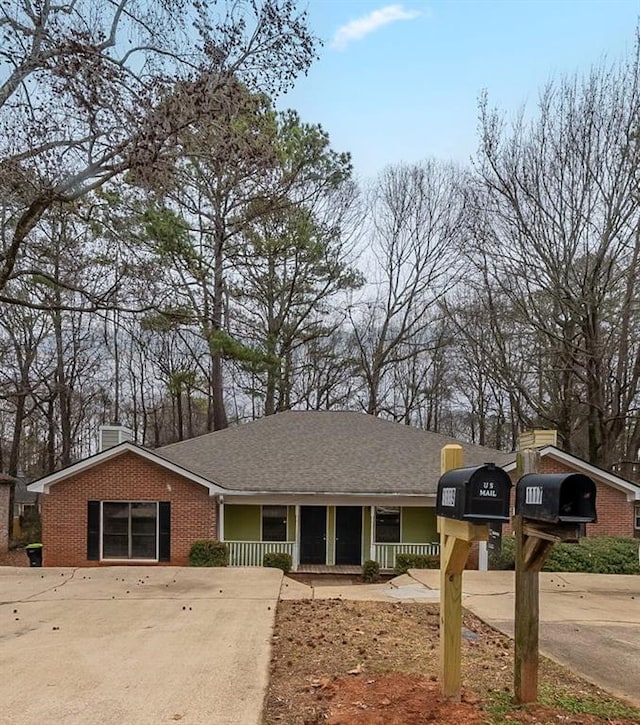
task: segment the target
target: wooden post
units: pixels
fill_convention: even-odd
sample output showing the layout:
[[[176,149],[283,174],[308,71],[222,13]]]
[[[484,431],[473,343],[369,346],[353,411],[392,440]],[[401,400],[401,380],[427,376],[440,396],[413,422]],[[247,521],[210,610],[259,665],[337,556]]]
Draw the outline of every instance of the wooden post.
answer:
[[[473,541],[488,540],[488,526],[471,524],[463,521],[438,517],[438,530],[440,534],[440,684],[442,695],[450,701],[460,702],[461,674],[462,588],[462,575]],[[441,452],[441,473],[463,466],[463,451],[460,445],[446,445]]]
[[[521,704],[538,701],[539,632],[539,574],[554,543],[565,541],[578,541],[580,533],[579,525],[556,524],[528,521],[521,516],[514,516],[514,531],[516,540],[515,573],[515,610],[514,617],[515,639],[514,688],[516,701]],[[534,472],[538,465],[538,455],[536,451],[526,450],[521,457],[523,472]]]
[[[438,530],[440,534],[440,681],[441,691],[444,697],[459,701],[461,680],[461,627],[462,607],[461,603],[462,587],[462,575],[454,572],[454,553],[458,555],[463,554],[466,560],[468,552],[452,551],[456,541],[446,530],[447,519],[438,516]],[[463,450],[461,445],[445,445],[441,451],[441,474],[463,466]]]
[[[536,545],[533,539],[530,543],[524,529],[524,523],[520,515],[513,518],[515,538],[515,602],[514,623],[515,645],[514,674],[514,688],[515,698],[518,703],[528,703],[537,701],[538,687],[539,634],[539,570],[533,561],[540,558],[532,556],[532,546]],[[518,454],[518,471],[519,477],[527,473],[537,472],[539,465],[539,455],[536,450],[528,449]]]

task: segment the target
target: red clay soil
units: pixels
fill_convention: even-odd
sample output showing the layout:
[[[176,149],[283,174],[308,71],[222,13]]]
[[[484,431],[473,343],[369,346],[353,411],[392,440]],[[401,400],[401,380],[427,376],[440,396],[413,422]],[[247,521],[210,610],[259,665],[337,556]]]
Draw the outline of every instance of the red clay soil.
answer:
[[[340,677],[319,689],[328,702],[331,714],[326,723],[330,725],[424,725],[428,723],[443,725],[482,725],[481,716],[472,703],[446,704],[439,696],[437,684],[426,677],[415,675],[386,674],[375,677],[364,675]]]

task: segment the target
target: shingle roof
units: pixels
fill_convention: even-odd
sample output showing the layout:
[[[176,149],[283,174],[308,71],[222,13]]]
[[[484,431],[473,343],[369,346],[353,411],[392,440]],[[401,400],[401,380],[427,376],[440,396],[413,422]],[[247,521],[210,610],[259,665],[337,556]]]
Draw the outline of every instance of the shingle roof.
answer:
[[[307,493],[398,493],[424,495],[435,494],[440,473],[440,451],[444,445],[456,442],[464,446],[464,465],[475,465],[491,461],[499,465],[513,458],[513,454],[506,454],[491,448],[466,444],[449,437],[355,412],[289,411],[266,417],[256,421],[159,448],[155,453],[209,479],[226,488],[251,491]]]
[[[37,494],[28,490],[26,481],[20,479],[16,479],[14,493],[15,503],[34,503],[37,499]]]

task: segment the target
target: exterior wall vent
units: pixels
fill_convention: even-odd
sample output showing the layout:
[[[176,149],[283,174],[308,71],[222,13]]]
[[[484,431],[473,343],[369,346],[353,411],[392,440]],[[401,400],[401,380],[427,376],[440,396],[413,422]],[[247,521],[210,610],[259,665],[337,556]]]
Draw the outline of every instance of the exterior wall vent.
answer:
[[[126,441],[133,441],[134,438],[133,431],[123,426],[117,425],[102,425],[99,429],[99,452],[100,452]]]
[[[552,445],[557,447],[557,430],[541,429],[536,429],[522,432],[518,438],[517,450],[522,451],[528,449],[537,449],[542,448],[548,445]]]

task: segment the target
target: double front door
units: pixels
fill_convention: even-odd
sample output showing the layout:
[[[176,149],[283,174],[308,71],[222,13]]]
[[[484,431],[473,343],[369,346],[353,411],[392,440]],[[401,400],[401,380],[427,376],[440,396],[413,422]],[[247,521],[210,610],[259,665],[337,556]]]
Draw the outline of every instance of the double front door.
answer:
[[[338,506],[335,510],[335,565],[360,565],[362,561],[362,507]],[[301,506],[300,511],[300,564],[327,564],[327,507],[321,506]]]

